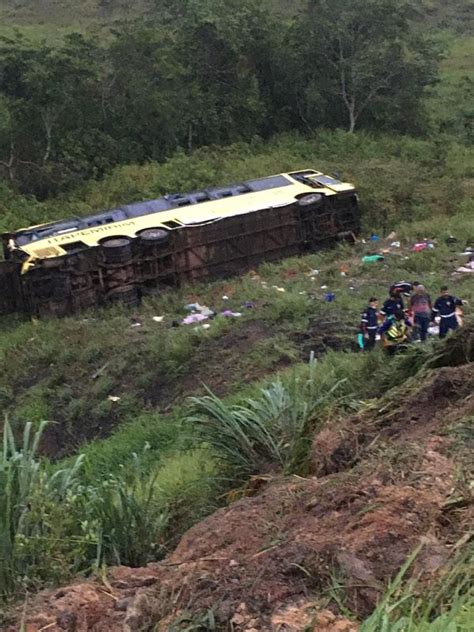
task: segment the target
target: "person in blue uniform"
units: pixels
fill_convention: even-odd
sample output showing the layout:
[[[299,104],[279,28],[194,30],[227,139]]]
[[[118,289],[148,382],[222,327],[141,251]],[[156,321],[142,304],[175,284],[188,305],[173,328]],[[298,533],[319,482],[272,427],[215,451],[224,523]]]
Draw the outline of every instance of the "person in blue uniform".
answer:
[[[370,350],[374,348],[375,344],[378,325],[378,315],[377,313],[378,301],[376,297],[371,297],[365,310],[361,316],[361,330],[364,340],[364,350]]]
[[[434,315],[440,317],[439,328],[439,337],[444,338],[450,330],[454,330],[458,328],[458,323],[456,315],[456,308],[463,304],[460,299],[450,294],[448,286],[443,286],[441,289],[441,294],[434,303],[433,309]]]
[[[409,298],[410,294],[415,287],[415,286],[420,284],[417,282],[413,282],[401,281],[393,284],[389,289],[389,295],[394,291],[400,293],[398,294],[403,294]]]
[[[380,309],[380,314],[385,318],[392,316],[398,311],[404,311],[404,304],[403,299],[400,292],[395,289],[390,289],[390,296],[384,303],[381,310]]]

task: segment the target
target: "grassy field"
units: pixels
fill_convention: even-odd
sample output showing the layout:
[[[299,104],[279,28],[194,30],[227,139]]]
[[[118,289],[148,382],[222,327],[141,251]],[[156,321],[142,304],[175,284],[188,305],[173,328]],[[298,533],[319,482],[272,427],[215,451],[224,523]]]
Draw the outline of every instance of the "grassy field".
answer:
[[[403,247],[389,249],[385,263],[372,267],[361,263],[361,256],[373,248],[389,247],[390,242],[359,244],[355,249],[341,248],[274,265],[263,265],[256,275],[158,292],[148,297],[141,308],[126,314],[120,308],[89,313],[78,318],[33,322],[5,317],[2,322],[0,389],[0,402],[16,429],[25,421],[55,420],[44,436],[44,453],[63,456],[77,450],[82,442],[106,436],[131,419],[161,411],[167,413],[188,393],[198,391],[205,382],[219,394],[238,391],[243,385],[307,357],[310,342],[318,353],[328,338],[333,346],[349,349],[354,345],[359,313],[371,293],[383,298],[390,283],[403,278],[423,280],[434,295],[461,262],[455,252],[471,242],[474,210],[470,193],[474,172],[473,151],[455,142],[441,146],[435,141],[356,134],[320,132],[312,140],[294,136],[277,138],[271,142],[200,150],[190,156],[177,155],[164,164],[122,167],[100,182],[91,183],[69,199],[40,203],[7,195],[0,204],[3,228],[37,223],[56,217],[85,213],[136,199],[155,197],[168,191],[187,190],[311,166],[330,171],[341,170],[345,178],[356,183],[360,193],[365,235],[378,230],[382,237],[396,230]],[[184,305],[198,301],[219,312],[227,307],[244,315],[235,319],[216,317],[208,330],[171,326],[185,317]],[[410,244],[425,237],[438,240],[436,249],[416,254],[410,252]],[[453,290],[470,299],[469,279],[461,275],[453,280]],[[318,321],[325,322],[338,321],[334,331],[318,331]],[[452,251],[443,241],[452,233],[460,240]],[[324,303],[324,294],[334,290],[338,299],[333,303]],[[316,321],[314,340],[305,340],[311,321]],[[350,270],[345,278],[339,274],[342,263]],[[160,324],[152,318],[164,317]]]

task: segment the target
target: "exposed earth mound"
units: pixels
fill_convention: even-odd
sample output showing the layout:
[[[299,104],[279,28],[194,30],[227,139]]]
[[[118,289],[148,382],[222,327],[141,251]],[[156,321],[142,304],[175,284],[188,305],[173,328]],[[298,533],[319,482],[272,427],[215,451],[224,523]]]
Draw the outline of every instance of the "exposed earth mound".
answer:
[[[338,615],[334,591],[355,616],[362,618],[371,612],[385,587],[417,545],[424,544],[412,570],[429,582],[443,573],[443,568],[466,533],[473,517],[472,504],[459,473],[469,467],[469,453],[457,440],[458,433],[468,428],[474,414],[474,374],[471,364],[433,369],[391,393],[383,405],[321,430],[314,440],[312,452],[312,476],[273,479],[255,487],[254,494],[218,511],[189,530],[168,559],[141,569],[112,568],[105,578],[74,584],[55,591],[43,592],[18,611],[17,622],[24,616],[28,632],[69,630],[78,631],[213,629],[243,631],[356,631],[357,625]],[[18,630],[17,623],[6,630]]]

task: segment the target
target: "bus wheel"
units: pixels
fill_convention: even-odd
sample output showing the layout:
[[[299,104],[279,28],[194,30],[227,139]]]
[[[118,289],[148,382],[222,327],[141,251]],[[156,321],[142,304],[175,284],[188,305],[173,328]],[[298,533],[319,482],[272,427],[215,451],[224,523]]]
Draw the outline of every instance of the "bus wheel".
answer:
[[[121,264],[128,263],[132,257],[132,240],[126,237],[110,237],[112,238],[105,239],[101,242],[102,252],[104,253],[105,261],[111,264]]]
[[[300,207],[306,208],[310,206],[320,206],[323,201],[323,195],[315,193],[313,194],[310,193],[301,197],[297,201],[297,205]]]
[[[41,261],[41,265],[44,269],[45,268],[51,269],[58,268],[64,265],[65,261],[65,257],[63,256],[56,256],[54,257],[49,257],[42,260]]]
[[[110,291],[107,296],[108,303],[120,303],[126,306],[131,307],[135,307],[139,306],[141,301],[140,292],[137,286],[133,285],[127,285],[118,287]]]
[[[169,241],[169,231],[159,228],[149,228],[151,229],[146,229],[138,233],[138,237],[144,245],[163,245]]]

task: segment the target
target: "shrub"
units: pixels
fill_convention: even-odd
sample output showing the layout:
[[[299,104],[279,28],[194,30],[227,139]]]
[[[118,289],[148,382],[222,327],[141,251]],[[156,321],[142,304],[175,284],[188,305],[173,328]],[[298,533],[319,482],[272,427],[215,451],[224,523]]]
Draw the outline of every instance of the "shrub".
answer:
[[[297,472],[303,467],[308,439],[308,424],[313,421],[318,409],[328,402],[335,391],[340,387],[340,380],[327,389],[320,390],[315,376],[316,362],[312,356],[308,368],[304,373],[295,371],[284,381],[280,377],[267,387],[263,387],[255,397],[246,397],[241,403],[230,404],[217,397],[211,391],[207,396],[190,398],[191,411],[187,421],[202,440],[214,449],[218,457],[224,460],[237,478],[276,468],[282,468],[288,472]]]
[[[58,581],[78,567],[83,556],[85,539],[77,529],[79,524],[70,509],[72,497],[71,493],[77,483],[83,457],[78,457],[74,463],[49,474],[37,458],[38,447],[46,422],[42,423],[34,434],[31,423],[27,423],[24,430],[22,446],[17,445],[8,421],[5,421],[3,433],[3,450],[0,454],[0,596],[4,597],[14,592],[21,586],[27,588],[52,579]],[[68,529],[75,531],[76,538],[65,538]]]

